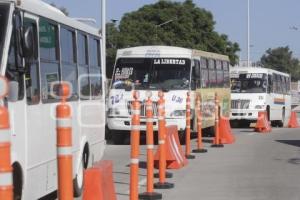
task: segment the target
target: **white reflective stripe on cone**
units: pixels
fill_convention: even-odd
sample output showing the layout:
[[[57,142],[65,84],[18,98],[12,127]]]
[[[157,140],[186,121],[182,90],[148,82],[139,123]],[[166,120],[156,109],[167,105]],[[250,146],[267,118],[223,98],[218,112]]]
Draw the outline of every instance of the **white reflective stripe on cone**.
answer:
[[[154,145],[147,145],[147,149],[154,149]]]
[[[11,138],[10,139],[11,134],[10,136],[10,130],[6,129],[0,129],[0,143],[3,143],[10,142]]]
[[[133,109],[132,112],[133,115],[140,115],[140,110],[137,110]]]
[[[188,105],[188,106],[192,104],[189,102],[187,102],[186,105]]]
[[[153,119],[146,119],[146,122],[149,123],[153,123]]]
[[[57,128],[68,128],[72,127],[72,122],[71,118],[57,118]]]
[[[158,108],[159,109],[163,109],[166,108],[162,105],[159,105]]]
[[[132,125],[131,128],[131,130],[138,131],[140,130],[140,126],[138,125]]]
[[[139,159],[131,159],[131,164],[139,164]]]
[[[57,147],[57,151],[59,152],[57,152],[59,156],[67,156],[72,155],[72,147]]]
[[[159,140],[159,142],[157,143],[161,144],[165,144],[165,140]]]
[[[3,187],[12,186],[13,184],[12,177],[12,173],[10,172],[6,172],[4,173],[0,173],[0,188]]]
[[[192,126],[187,126],[185,127],[190,129],[191,127]]]
[[[165,118],[160,116],[159,118],[158,116],[158,120],[160,120],[160,121],[165,119]]]
[[[146,110],[151,110],[152,111],[153,110],[152,106],[146,106]]]

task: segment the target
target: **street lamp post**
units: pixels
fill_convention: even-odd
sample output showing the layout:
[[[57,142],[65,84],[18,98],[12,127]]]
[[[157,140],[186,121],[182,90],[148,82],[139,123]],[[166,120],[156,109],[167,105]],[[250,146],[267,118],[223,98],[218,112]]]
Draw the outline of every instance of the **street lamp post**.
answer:
[[[250,0],[246,0],[249,1],[246,3],[248,3],[247,7],[248,13],[248,17],[247,21],[248,19],[247,26],[248,24],[247,31],[247,63],[249,68],[250,64]]]
[[[155,39],[158,44],[158,28],[170,23],[178,19],[176,18],[174,19],[172,19],[157,25],[155,25],[156,31],[156,35]]]

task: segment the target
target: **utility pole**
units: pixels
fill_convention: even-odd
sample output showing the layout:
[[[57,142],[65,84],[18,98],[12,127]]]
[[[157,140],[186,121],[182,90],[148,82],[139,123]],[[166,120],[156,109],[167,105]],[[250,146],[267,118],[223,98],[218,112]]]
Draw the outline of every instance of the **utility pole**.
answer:
[[[101,27],[102,33],[101,33],[102,35],[102,49],[103,59],[104,69],[107,69],[106,68],[106,0],[101,0],[101,7],[102,13],[101,22],[102,20],[101,24],[102,28]],[[104,75],[106,76],[106,70]]]

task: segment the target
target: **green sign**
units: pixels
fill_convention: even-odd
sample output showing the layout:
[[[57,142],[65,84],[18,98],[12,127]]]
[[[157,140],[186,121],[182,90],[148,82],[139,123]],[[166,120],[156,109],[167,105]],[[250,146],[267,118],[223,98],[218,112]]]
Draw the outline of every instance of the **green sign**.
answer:
[[[55,48],[56,44],[56,35],[55,26],[54,26],[46,21],[45,20],[41,20],[39,26],[40,43],[40,47],[45,48]]]

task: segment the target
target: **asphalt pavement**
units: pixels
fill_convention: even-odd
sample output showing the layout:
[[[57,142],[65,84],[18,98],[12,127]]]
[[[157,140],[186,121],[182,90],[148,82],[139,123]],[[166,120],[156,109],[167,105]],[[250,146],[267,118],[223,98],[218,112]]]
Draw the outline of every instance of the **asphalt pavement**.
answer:
[[[198,154],[194,160],[189,160],[189,164],[185,167],[179,170],[172,170],[174,177],[167,181],[175,184],[175,188],[167,190],[154,190],[163,194],[163,200],[196,200],[200,199],[211,200],[300,200],[300,129],[273,128],[272,133],[266,134],[255,133],[250,129],[233,129],[236,139],[236,143],[217,149],[211,148],[209,141],[213,138],[205,138],[205,145],[208,150],[207,154]],[[129,200],[129,177],[130,145],[116,145],[108,144],[105,153],[104,159],[114,160],[114,178],[117,195],[118,200]],[[145,192],[146,188],[146,148],[143,144],[141,147],[139,176],[140,182],[140,193]],[[192,142],[193,147],[197,146],[195,138]]]

